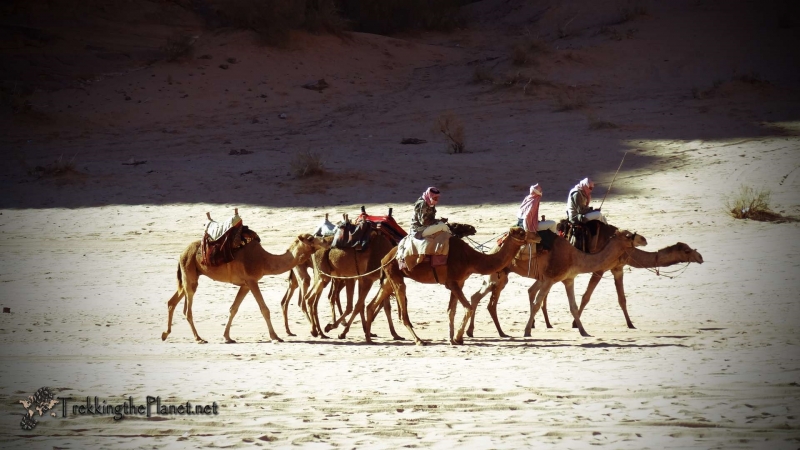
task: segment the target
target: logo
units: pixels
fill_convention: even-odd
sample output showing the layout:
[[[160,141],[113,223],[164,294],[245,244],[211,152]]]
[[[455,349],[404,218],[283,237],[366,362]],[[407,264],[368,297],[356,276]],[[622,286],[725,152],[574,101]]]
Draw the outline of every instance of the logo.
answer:
[[[59,401],[55,398],[50,389],[46,387],[42,387],[26,399],[19,401],[27,411],[22,417],[20,424],[21,428],[25,430],[32,430],[39,423],[34,418],[36,412],[40,418],[56,405]],[[49,414],[55,418],[57,413],[53,412]]]

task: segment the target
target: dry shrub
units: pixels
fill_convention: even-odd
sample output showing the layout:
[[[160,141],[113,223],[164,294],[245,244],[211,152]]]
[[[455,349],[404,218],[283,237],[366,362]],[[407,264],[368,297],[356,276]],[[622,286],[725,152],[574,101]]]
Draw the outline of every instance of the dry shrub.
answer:
[[[648,14],[648,10],[646,6],[640,1],[631,1],[626,6],[619,8],[619,17],[617,21],[612,24],[619,24],[627,22]]]
[[[379,34],[390,34],[412,29],[420,29],[448,31],[464,24],[458,13],[458,8],[470,0],[340,0],[339,3],[343,16],[350,20],[354,30],[364,32]]]
[[[538,54],[543,54],[549,52],[549,48],[545,42],[539,39],[532,39],[524,42],[518,43],[513,46],[511,58],[513,64],[519,66],[523,66],[535,63],[534,57]]]
[[[590,116],[590,120],[589,127],[592,130],[616,129],[620,127],[616,124],[609,121],[599,119],[594,116]]]
[[[162,51],[168,61],[172,62],[194,58],[194,43],[196,38],[192,36],[177,36],[169,39],[168,40],[164,47],[162,47]]]
[[[464,132],[464,128],[463,123],[460,118],[450,111],[442,114],[437,118],[436,130],[445,135],[448,140],[447,147],[449,153],[462,153],[465,151]]]
[[[77,154],[70,159],[66,161],[62,154],[55,162],[42,166],[36,166],[33,168],[28,168],[28,174],[38,178],[57,177],[73,173],[78,173],[75,169],[75,161]]]
[[[303,178],[317,175],[321,175],[325,173],[323,162],[321,156],[317,153],[310,151],[306,151],[295,155],[293,159],[290,161],[291,173],[295,175],[298,178]]]
[[[536,93],[536,89],[544,87],[553,87],[554,85],[551,81],[537,76],[529,77],[527,81],[523,87],[523,95],[532,95]]]
[[[739,193],[727,199],[725,205],[726,209],[731,216],[737,219],[748,219],[762,221],[777,221],[786,220],[782,216],[771,211],[770,206],[770,198],[771,194],[769,190],[763,189],[757,190],[749,186],[741,185]]]
[[[490,69],[486,67],[478,65],[475,68],[473,75],[473,82],[478,83],[483,83],[485,82],[494,83],[495,78]]]
[[[290,33],[292,29],[300,28],[303,22],[306,6],[306,0],[284,0],[276,1],[254,0],[228,0],[218,2],[217,13],[223,25],[252,30],[266,43],[272,45],[285,45],[289,40]]]
[[[325,32],[339,36],[344,36],[348,27],[347,20],[342,17],[334,0],[307,0],[304,24],[304,28],[312,32]]]
[[[585,97],[581,94],[577,88],[569,86],[556,93],[555,100],[558,112],[575,110],[583,108],[586,104]]]

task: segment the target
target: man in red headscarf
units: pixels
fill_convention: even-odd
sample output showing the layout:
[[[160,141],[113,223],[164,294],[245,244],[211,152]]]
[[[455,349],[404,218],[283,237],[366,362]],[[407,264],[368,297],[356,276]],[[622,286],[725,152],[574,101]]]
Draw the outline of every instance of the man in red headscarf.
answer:
[[[411,234],[415,234],[418,238],[429,236],[441,231],[445,231],[450,232],[446,218],[436,219],[436,209],[435,207],[439,200],[440,192],[436,187],[429,187],[416,202],[414,206],[414,214],[411,225]]]
[[[538,216],[539,206],[543,192],[541,187],[537,182],[537,184],[530,186],[529,195],[524,198],[518,210],[518,221],[517,226],[523,227],[527,231],[538,232]]]

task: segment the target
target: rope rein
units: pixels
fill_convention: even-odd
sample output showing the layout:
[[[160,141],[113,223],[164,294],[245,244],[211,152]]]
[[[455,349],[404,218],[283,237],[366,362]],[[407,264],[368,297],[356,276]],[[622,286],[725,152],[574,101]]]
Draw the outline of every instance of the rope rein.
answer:
[[[314,271],[332,279],[356,279],[364,277],[372,274],[378,271],[391,264],[392,260],[382,265],[376,269],[360,275],[354,276],[335,276],[324,272],[320,269],[316,259],[312,255],[312,262],[314,267]]]

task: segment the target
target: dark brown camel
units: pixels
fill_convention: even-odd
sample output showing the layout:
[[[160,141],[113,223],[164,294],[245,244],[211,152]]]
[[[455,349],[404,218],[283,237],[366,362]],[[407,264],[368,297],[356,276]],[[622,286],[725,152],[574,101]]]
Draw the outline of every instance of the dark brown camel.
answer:
[[[526,326],[524,336],[529,338],[534,316],[545,300],[553,284],[560,282],[564,284],[575,323],[582,336],[589,336],[580,322],[577,305],[574,296],[574,278],[581,273],[590,273],[611,268],[617,264],[617,260],[636,246],[646,245],[646,239],[640,235],[617,230],[603,250],[596,254],[587,254],[573,247],[564,238],[556,237],[553,242],[553,247],[549,251],[536,253],[530,260],[514,260],[505,268],[497,273],[487,276],[481,289],[472,296],[472,301],[475,306],[488,293],[492,293],[488,308],[500,336],[509,337],[502,331],[496,312],[496,307],[500,294],[508,281],[508,273],[513,272],[525,277],[533,278],[537,281],[528,290],[531,311],[529,320]],[[472,336],[474,325],[474,319],[467,330],[468,336]]]
[[[466,300],[462,290],[465,280],[474,273],[485,275],[495,273],[508,265],[521,246],[527,242],[534,243],[539,242],[539,236],[535,233],[526,233],[522,228],[514,227],[509,231],[508,237],[497,252],[489,254],[480,253],[458,238],[451,237],[449,243],[449,252],[446,265],[435,269],[426,261],[419,263],[409,272],[401,270],[396,259],[396,247],[383,258],[384,271],[386,281],[368,307],[365,334],[366,342],[372,342],[369,330],[373,319],[379,307],[393,292],[397,297],[399,313],[403,322],[417,345],[425,345],[415,332],[408,315],[405,278],[410,278],[420,283],[433,284],[444,284],[451,293],[448,307],[449,321],[449,336],[451,344],[463,344],[463,335],[465,327],[473,313],[475,307]],[[454,336],[454,323],[457,301],[465,308],[465,315],[458,332]]]
[[[353,248],[340,249],[336,248],[316,252],[311,258],[315,266],[314,273],[314,283],[304,300],[312,326],[311,335],[326,338],[319,321],[318,310],[319,299],[324,288],[331,280],[330,276],[339,277],[355,277],[344,281],[355,280],[358,285],[358,298],[354,308],[349,297],[346,309],[339,319],[325,327],[325,332],[335,328],[349,315],[343,331],[339,334],[339,338],[344,339],[357,313],[362,317],[362,325],[366,327],[364,317],[364,306],[366,297],[371,287],[380,277],[380,269],[383,257],[395,247],[394,243],[379,230],[373,229],[366,249],[359,251]],[[387,316],[390,332],[395,340],[404,340],[395,331],[391,318],[391,307],[388,301],[383,305]]]
[[[230,338],[230,327],[241,303],[247,293],[252,292],[266,321],[271,340],[282,342],[275,332],[271,323],[269,310],[258,287],[258,282],[263,276],[280,274],[292,269],[301,261],[307,260],[315,250],[329,246],[330,242],[306,233],[297,237],[284,254],[274,255],[263,249],[259,242],[251,242],[236,252],[234,260],[228,263],[217,266],[207,266],[203,264],[200,250],[202,242],[196,241],[190,244],[182,253],[179,260],[177,275],[178,285],[177,291],[168,301],[168,330],[162,333],[162,340],[166,340],[171,331],[171,327],[174,310],[181,299],[186,297],[186,318],[198,343],[207,343],[198,334],[193,322],[192,309],[193,298],[198,286],[198,279],[202,274],[216,281],[228,283],[241,286],[230,309],[230,315],[223,336],[228,344],[236,342]]]

